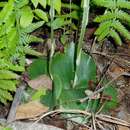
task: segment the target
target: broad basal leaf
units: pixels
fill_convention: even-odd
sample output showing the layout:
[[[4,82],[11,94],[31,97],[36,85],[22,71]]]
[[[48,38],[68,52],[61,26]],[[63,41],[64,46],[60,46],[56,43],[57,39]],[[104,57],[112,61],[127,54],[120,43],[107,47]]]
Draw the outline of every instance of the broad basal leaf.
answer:
[[[47,60],[46,58],[40,58],[33,61],[33,62],[28,69],[28,72],[31,80],[32,79],[37,78],[39,76],[43,74],[48,74],[47,63],[48,65]]]
[[[61,95],[59,99],[60,105],[59,103],[60,107],[62,107],[68,109],[85,109],[87,105],[87,102],[81,103],[80,104],[80,99],[87,97],[86,96],[84,90],[85,92],[85,88],[76,89],[70,88],[72,89],[64,90],[63,90]]]
[[[116,107],[118,103],[118,97],[117,99],[118,94],[116,88],[115,88],[111,86],[107,88],[106,88],[103,93],[104,95],[105,96],[110,98],[111,99],[106,99],[106,100],[103,110],[106,111],[112,109]]]
[[[60,79],[62,83],[62,85],[64,89],[66,88],[70,88],[71,82],[73,81],[74,73],[74,52],[75,50],[74,43],[71,43],[68,47],[66,51],[66,53],[62,54],[64,53],[57,53],[53,58],[50,64],[50,72],[53,78],[54,75],[57,75]],[[54,83],[55,85],[55,80]]]
[[[63,86],[61,85],[63,85],[61,80],[59,76],[57,75],[53,75],[54,85],[55,86],[54,89],[54,95],[56,99],[57,100],[58,100],[62,92]]]
[[[88,55],[83,52],[81,52],[81,57],[79,65],[77,68],[77,70],[75,74],[76,74],[76,82],[75,86],[81,88],[87,88],[88,86],[88,81],[90,80],[95,81],[96,79],[96,66],[94,61],[91,56]]]

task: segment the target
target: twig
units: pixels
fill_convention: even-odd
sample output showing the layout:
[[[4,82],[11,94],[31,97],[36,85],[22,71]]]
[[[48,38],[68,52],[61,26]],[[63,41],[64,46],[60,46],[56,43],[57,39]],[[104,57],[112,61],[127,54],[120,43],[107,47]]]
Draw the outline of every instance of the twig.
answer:
[[[96,114],[92,113],[92,120],[93,130],[96,130],[96,126],[95,119],[95,115]]]
[[[52,114],[57,113],[57,114],[62,113],[68,113],[75,114],[79,114],[87,116],[91,116],[91,113],[87,112],[88,111],[76,110],[70,110],[56,109],[58,110],[51,111],[40,116],[38,120],[35,121],[30,127],[31,127],[38,122],[43,118]],[[100,115],[95,115],[95,119],[103,121],[110,123],[121,125],[123,126],[130,127],[130,123],[127,122],[123,120],[113,117],[107,115],[99,114]]]
[[[106,89],[109,85],[119,78],[120,76],[125,75],[129,76],[130,74],[126,72],[122,72],[124,73],[121,73],[114,78],[104,86],[91,94],[91,95],[80,100],[81,102],[85,102],[86,100],[90,99],[94,96]]]

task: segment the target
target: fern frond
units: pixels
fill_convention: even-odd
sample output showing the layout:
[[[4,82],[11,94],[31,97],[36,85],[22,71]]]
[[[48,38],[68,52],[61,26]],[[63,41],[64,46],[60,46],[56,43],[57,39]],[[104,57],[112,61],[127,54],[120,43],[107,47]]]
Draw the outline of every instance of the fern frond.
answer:
[[[111,12],[109,11],[107,12],[103,15],[97,16],[94,20],[94,22],[98,22],[99,23],[109,20],[115,19],[119,19],[126,22],[130,23],[130,15],[127,13],[121,10],[117,10],[119,11]]]
[[[130,9],[130,1],[122,0],[117,0],[116,4],[117,8],[119,8]]]
[[[112,21],[108,21],[101,23],[97,30],[96,29],[95,35],[100,35],[101,33],[109,28],[110,28],[111,24],[112,26]]]
[[[0,2],[0,7],[4,7],[6,3],[7,5],[7,2],[6,2]]]
[[[112,0],[93,0],[93,3],[98,6],[103,7],[109,8],[112,9],[116,7],[114,6],[116,6],[114,1]]]
[[[6,21],[12,13],[12,12],[14,8],[14,0],[8,0],[10,1],[6,4],[5,5],[1,12],[0,13],[0,25],[3,23],[7,22]]]
[[[44,55],[41,53],[36,51],[29,47],[24,47],[25,54],[36,56],[38,57]]]
[[[127,13],[121,10],[119,10],[117,16],[117,18],[121,20],[126,22],[128,25],[130,22],[130,15]]]
[[[19,77],[17,74],[11,71],[7,70],[0,70],[0,79],[18,79]]]
[[[112,19],[116,18],[116,13],[111,13],[113,12],[108,11],[106,14],[98,16],[94,19],[94,22],[100,22],[98,23],[102,22]]]
[[[43,42],[43,39],[39,38],[35,36],[23,33],[22,35],[21,33],[20,42],[21,44],[26,45],[33,42]]]
[[[0,97],[5,98],[3,99],[11,101],[12,99],[12,94],[11,96],[10,92],[6,91],[7,90],[0,89]]]
[[[14,82],[11,80],[0,80],[0,90],[3,89],[4,90],[11,91],[15,91],[16,90],[16,86],[15,82]]]
[[[117,21],[114,21],[112,25],[114,29],[118,31],[119,33],[127,39],[130,40],[130,32],[128,32],[128,30],[123,26],[125,25],[122,25],[119,21],[115,20]]]
[[[7,101],[4,97],[0,96],[0,102],[4,104],[7,104]]]
[[[105,29],[98,37],[98,41],[102,41],[106,38],[108,37],[109,33],[109,28]]]
[[[121,39],[119,35],[115,30],[111,29],[110,31],[110,35],[109,33],[110,37],[112,37],[113,38],[116,44],[121,46],[122,44],[122,43]]]

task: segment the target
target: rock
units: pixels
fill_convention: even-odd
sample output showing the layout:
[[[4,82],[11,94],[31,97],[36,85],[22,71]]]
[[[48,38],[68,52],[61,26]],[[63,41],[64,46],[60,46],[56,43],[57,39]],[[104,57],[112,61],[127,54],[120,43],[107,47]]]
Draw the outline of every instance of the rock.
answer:
[[[52,126],[39,123],[29,122],[27,122],[15,121],[7,125],[6,122],[6,120],[4,119],[0,119],[0,124],[3,124],[5,127],[5,125],[10,128],[12,128],[12,130],[63,130],[63,129]]]
[[[10,127],[14,130],[64,130],[56,127],[43,124],[38,123],[34,124],[36,123],[32,123],[28,122],[30,123],[19,122],[16,122],[12,123],[8,126]]]

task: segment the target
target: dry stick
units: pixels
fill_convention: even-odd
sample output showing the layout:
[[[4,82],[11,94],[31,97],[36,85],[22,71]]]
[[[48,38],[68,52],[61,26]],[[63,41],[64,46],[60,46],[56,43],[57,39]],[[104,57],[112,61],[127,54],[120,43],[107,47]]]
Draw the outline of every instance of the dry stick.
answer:
[[[16,112],[18,106],[21,100],[21,97],[25,88],[26,85],[23,83],[17,88],[14,98],[14,99],[11,106],[10,111],[7,118],[7,123],[9,123],[15,120]]]
[[[47,116],[55,113],[59,114],[60,113],[67,113],[80,114],[88,116],[91,116],[92,114],[86,111],[78,110],[68,110],[56,109],[58,110],[51,111],[47,113],[46,113],[39,117],[39,119],[34,122],[29,128],[31,127],[38,122],[43,118]],[[130,127],[130,123],[127,122],[123,120],[113,117],[107,115],[99,114],[100,115],[95,115],[95,119],[96,119],[110,123],[116,124],[128,127]]]
[[[98,121],[96,121],[96,122],[98,126],[101,130],[104,130],[104,128],[102,124]]]
[[[126,124],[127,122],[128,124],[128,122],[121,119],[116,118],[111,116],[100,114],[100,117],[106,118],[111,120],[115,120]],[[130,124],[130,123],[129,122],[129,124]]]
[[[96,129],[95,116],[93,112],[92,115],[92,120],[93,130],[97,130]]]
[[[85,102],[86,100],[90,99],[94,96],[101,92],[105,89],[113,82],[119,78],[119,77],[123,75],[130,76],[130,74],[126,72],[122,72],[124,73],[121,73],[114,78],[104,86],[91,94],[90,96],[86,97],[85,98],[80,100],[81,102]]]

